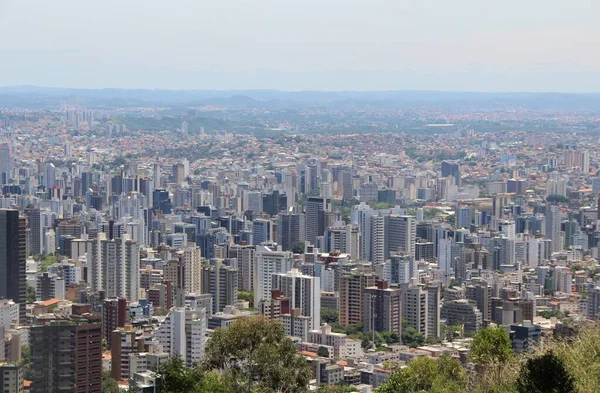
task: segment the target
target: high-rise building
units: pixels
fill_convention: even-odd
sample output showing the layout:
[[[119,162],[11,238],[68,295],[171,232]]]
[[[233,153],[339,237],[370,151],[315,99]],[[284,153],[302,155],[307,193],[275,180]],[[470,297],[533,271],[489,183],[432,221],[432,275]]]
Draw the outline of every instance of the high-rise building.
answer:
[[[11,163],[10,150],[10,146],[7,144],[0,144],[0,185],[8,184],[11,177],[12,167]]]
[[[387,238],[385,228],[386,217],[381,214],[376,215],[369,216],[370,226],[370,260],[375,264],[381,264],[385,261],[387,246],[386,248]]]
[[[290,302],[289,308],[301,310],[302,315],[311,318],[311,329],[317,329],[320,327],[321,291],[320,277],[315,277],[301,274],[297,269],[292,269],[288,272],[284,273],[277,273],[272,275],[272,289],[281,291],[281,293],[289,298]]]
[[[201,294],[201,282],[202,260],[200,248],[195,245],[189,245],[180,252],[180,258],[183,262],[185,270],[184,279],[184,286],[186,293]]]
[[[95,241],[92,242],[87,261],[91,270],[89,277],[93,291],[105,290],[108,298],[122,297],[131,302],[135,302],[139,300],[140,280],[139,244],[132,240],[121,237],[114,239],[107,239],[104,233],[100,233]]]
[[[63,391],[89,393],[102,393],[102,325],[93,321],[85,322],[81,320],[71,321],[57,320],[45,325],[32,326],[30,330],[30,339],[32,379],[31,393],[53,393]]]
[[[442,283],[440,282],[432,282],[426,286],[427,294],[427,336],[438,338],[441,336],[440,321],[440,308],[442,303],[441,301]]]
[[[127,316],[127,301],[123,298],[118,299],[107,299],[102,302],[102,322],[103,338],[108,344],[110,347],[112,338],[112,333],[115,329],[124,327],[128,319]]]
[[[36,208],[29,208],[25,210],[25,215],[27,219],[27,225],[29,240],[29,253],[39,255],[44,253],[43,244],[44,233],[44,229],[42,223],[42,215],[40,209]]]
[[[13,363],[0,363],[0,393],[20,393],[24,392],[24,378],[25,372],[23,364]]]
[[[264,246],[256,246],[256,264],[254,280],[254,304],[258,304],[262,299],[266,300],[271,299],[272,283],[272,275],[278,273],[286,273],[292,269],[293,265],[293,254],[288,251],[282,251],[276,250],[271,247],[262,245]]]
[[[365,288],[375,286],[376,278],[373,274],[353,273],[349,273],[341,275],[339,289],[340,291],[339,322],[341,326],[346,326],[364,321],[364,292]]]
[[[316,237],[324,235],[324,231],[328,226],[329,222],[329,214],[331,211],[331,200],[329,199],[317,197],[309,197],[306,202],[306,209],[305,218],[306,216],[305,227],[306,231],[305,240],[312,244],[316,244]]]
[[[403,254],[415,257],[416,230],[416,222],[415,217],[404,215],[390,215],[388,218],[387,243],[388,251],[387,255],[394,254]]]
[[[561,241],[561,213],[559,207],[555,205],[550,205],[546,207],[545,223],[546,235],[551,241],[551,252],[556,252],[561,250],[563,245]]]
[[[205,309],[173,308],[161,324],[155,333],[154,338],[163,346],[163,350],[171,356],[180,356],[189,368],[195,363],[202,360],[204,353],[207,324],[207,314]]]
[[[26,320],[26,222],[25,217],[19,217],[19,211],[11,209],[0,209],[0,298],[10,299],[19,304],[20,322],[25,324]]]
[[[404,300],[402,308],[403,316],[406,321],[406,324],[425,336],[429,336],[427,328],[429,326],[427,314],[428,308],[428,296],[427,291],[420,286],[412,288],[404,289]]]
[[[373,287],[367,287],[364,291],[364,307],[365,307],[363,324],[365,332],[375,331],[376,332],[395,332],[401,335],[402,321],[402,290],[397,288],[393,289],[389,287],[387,281],[377,281],[377,285]]]
[[[284,250],[288,251],[292,249],[294,245],[299,242],[304,242],[305,238],[305,215],[302,213],[296,214],[288,213],[278,215],[278,223],[277,227],[278,235],[278,241],[282,248]]]
[[[455,184],[457,187],[461,187],[461,175],[460,164],[457,162],[443,161],[441,165],[441,177],[453,177],[455,180]]]
[[[329,227],[325,230],[324,239],[324,252],[334,252],[338,251],[344,253],[350,254],[352,260],[357,260],[359,256],[360,237],[361,235],[356,225],[351,225],[350,224],[343,226]]]
[[[460,300],[447,301],[442,305],[441,312],[441,317],[446,319],[448,325],[462,326],[465,333],[474,334],[478,332],[483,327],[483,321],[482,314],[473,301],[466,299],[458,299]]]
[[[111,332],[111,374],[112,378],[118,381],[123,380],[128,380],[130,373],[130,354],[144,352],[144,341],[143,330],[134,328],[130,325],[125,325],[127,326],[117,328]]]
[[[254,281],[256,269],[255,259],[256,257],[256,247],[252,246],[232,245],[229,248],[228,254],[229,258],[233,258],[237,259],[238,269],[238,289],[246,291],[254,292]]]
[[[266,242],[271,242],[273,237],[272,230],[273,232],[272,223],[270,220],[262,219],[255,219],[252,223],[252,239],[253,245],[259,245]]]
[[[224,265],[221,260],[217,260],[214,264],[202,268],[202,283],[201,285],[203,293],[212,295],[212,313],[222,312],[227,305],[233,305],[237,302],[238,280],[238,270],[229,266]]]

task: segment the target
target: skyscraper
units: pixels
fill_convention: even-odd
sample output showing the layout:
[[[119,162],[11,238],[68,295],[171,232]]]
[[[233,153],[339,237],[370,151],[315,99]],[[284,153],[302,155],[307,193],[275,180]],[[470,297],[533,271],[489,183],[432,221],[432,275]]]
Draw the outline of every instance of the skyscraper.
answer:
[[[278,290],[290,299],[290,308],[301,310],[303,316],[311,317],[311,329],[317,329],[320,327],[321,291],[320,278],[301,274],[297,269],[293,269],[286,273],[277,273],[272,275],[272,290]]]
[[[237,301],[238,279],[238,270],[229,266],[224,265],[221,260],[217,260],[215,264],[210,266],[205,266],[202,270],[202,291],[203,293],[212,295],[212,313],[222,312],[227,305],[234,305]]]
[[[19,211],[11,209],[0,209],[0,298],[10,299],[19,304],[20,316],[21,323],[26,323],[26,221],[24,217],[19,217]]]
[[[548,205],[546,209],[545,223],[546,235],[551,241],[551,252],[556,252],[561,250],[563,245],[561,241],[561,213],[559,207],[555,205]]]
[[[389,288],[387,281],[377,281],[377,286],[364,288],[364,328],[365,332],[373,331],[380,332],[395,332],[401,335],[402,317],[402,290]]]
[[[415,217],[404,215],[389,215],[387,236],[388,238],[387,243],[388,251],[387,255],[399,253],[415,257],[416,227],[416,222]]]
[[[291,250],[295,243],[300,242],[304,242],[305,238],[305,216],[301,213],[297,214],[287,213],[278,215],[278,223],[277,227],[278,233],[278,241],[283,250]]]
[[[272,232],[273,231],[272,227],[272,223],[270,220],[262,219],[255,219],[252,223],[252,241],[253,245],[259,245],[265,242],[271,242],[273,237]]]
[[[354,273],[352,274],[343,274],[340,279],[340,305],[339,322],[341,326],[347,326],[351,324],[355,324],[363,321],[365,307],[364,306],[364,292],[365,288],[375,286],[375,276],[371,274]]]
[[[30,339],[32,380],[31,393],[52,393],[62,391],[89,393],[102,393],[102,346],[101,323],[82,323],[60,320],[41,326],[32,326],[30,330]]]
[[[6,185],[10,179],[11,175],[11,168],[10,147],[8,144],[2,144],[0,147],[0,185]]]
[[[461,177],[460,164],[456,162],[447,161],[443,161],[441,165],[441,177],[453,177],[455,180],[455,185],[460,188],[461,184]]]
[[[44,250],[43,247],[43,234],[42,217],[40,209],[36,208],[29,208],[25,209],[25,213],[27,220],[27,224],[29,240],[29,248],[30,254],[42,254]]]
[[[258,305],[261,300],[271,299],[272,281],[272,275],[276,273],[287,273],[293,266],[293,254],[288,251],[279,251],[267,246],[256,246],[256,265],[254,279],[254,304]]]
[[[305,240],[314,245],[316,242],[316,237],[323,236],[325,229],[328,225],[329,216],[328,213],[331,212],[331,203],[330,199],[317,197],[308,197],[306,204],[306,219],[305,223],[306,233]]]

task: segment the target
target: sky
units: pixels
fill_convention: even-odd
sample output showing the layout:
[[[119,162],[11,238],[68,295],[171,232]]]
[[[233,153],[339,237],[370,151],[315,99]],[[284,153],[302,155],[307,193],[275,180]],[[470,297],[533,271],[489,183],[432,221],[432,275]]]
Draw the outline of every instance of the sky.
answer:
[[[600,0],[362,0],[67,0],[0,0],[0,86],[28,85],[81,88],[237,89],[318,90],[419,90],[600,92]]]

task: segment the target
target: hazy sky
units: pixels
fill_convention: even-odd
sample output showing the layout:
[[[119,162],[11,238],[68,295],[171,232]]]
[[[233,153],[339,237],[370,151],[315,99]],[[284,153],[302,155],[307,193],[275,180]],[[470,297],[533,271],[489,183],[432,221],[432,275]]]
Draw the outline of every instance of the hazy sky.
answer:
[[[47,86],[100,88],[105,87],[193,89],[236,89],[269,88],[288,90],[370,90],[415,89],[489,91],[600,91],[600,0],[237,0],[53,0],[0,0],[0,86],[25,84]]]

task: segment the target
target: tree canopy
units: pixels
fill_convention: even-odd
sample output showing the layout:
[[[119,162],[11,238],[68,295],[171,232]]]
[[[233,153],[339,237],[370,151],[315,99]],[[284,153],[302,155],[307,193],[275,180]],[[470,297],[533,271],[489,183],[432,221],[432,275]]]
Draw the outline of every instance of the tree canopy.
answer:
[[[512,343],[506,329],[501,327],[490,327],[481,330],[475,335],[469,356],[475,364],[488,365],[503,364],[513,356]]]
[[[262,317],[242,318],[235,321],[227,328],[217,329],[213,334],[206,347],[205,360],[203,365],[206,370],[214,370],[223,373],[224,377],[231,381],[232,388],[237,392],[251,392],[256,390],[262,392],[300,393],[305,392],[312,373],[305,359],[297,354],[297,350],[294,344],[285,334],[282,326],[277,322],[269,321]]]

